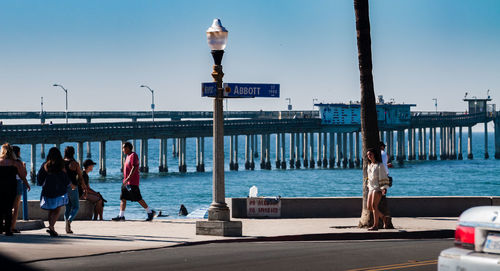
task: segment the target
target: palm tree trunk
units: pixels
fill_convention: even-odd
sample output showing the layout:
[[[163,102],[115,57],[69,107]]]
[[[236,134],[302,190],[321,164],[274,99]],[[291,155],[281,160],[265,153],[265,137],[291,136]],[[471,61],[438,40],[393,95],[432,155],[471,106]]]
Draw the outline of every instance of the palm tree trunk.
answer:
[[[358,56],[360,75],[361,101],[361,123],[362,145],[363,169],[363,180],[367,179],[367,164],[366,153],[368,148],[378,148],[379,139],[379,135],[374,87],[373,83],[372,66],[371,39],[370,33],[369,10],[369,5],[368,0],[354,0],[354,5],[356,20],[357,41],[358,51]],[[366,207],[368,190],[366,181],[363,181],[363,202],[361,218],[358,227],[365,227],[371,224],[371,213]]]

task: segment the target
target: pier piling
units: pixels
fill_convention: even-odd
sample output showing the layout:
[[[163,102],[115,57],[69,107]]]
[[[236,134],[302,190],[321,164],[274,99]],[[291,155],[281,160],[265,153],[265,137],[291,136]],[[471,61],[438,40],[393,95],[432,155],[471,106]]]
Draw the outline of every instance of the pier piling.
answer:
[[[296,168],[295,167],[295,156],[296,158],[295,151],[295,147],[296,149],[295,142],[295,133],[290,133],[290,141],[289,139],[290,146],[289,153],[290,159],[289,163],[290,169]]]
[[[469,160],[473,159],[472,146],[472,128],[470,125],[468,128],[468,143],[467,141],[468,146],[467,150],[468,154],[467,157]]]
[[[106,176],[106,141],[100,141],[99,150],[99,166],[100,166],[99,170],[99,174],[102,176]]]
[[[330,132],[329,135],[329,168],[333,169],[335,166],[335,140],[334,142],[335,134],[332,132]]]
[[[30,177],[32,182],[36,182],[36,176],[37,172],[36,165],[36,144],[31,144],[31,162]]]
[[[489,159],[488,146],[488,128],[487,124],[489,123],[485,122],[484,125],[484,139],[485,153],[484,155],[485,159]]]
[[[462,128],[460,125],[459,129],[458,144],[458,157],[457,155],[458,160],[463,160],[463,154],[462,137]]]
[[[287,165],[286,160],[286,140],[285,142],[286,137],[285,133],[282,133],[281,136],[281,152],[280,150],[281,158],[281,169],[286,169]]]

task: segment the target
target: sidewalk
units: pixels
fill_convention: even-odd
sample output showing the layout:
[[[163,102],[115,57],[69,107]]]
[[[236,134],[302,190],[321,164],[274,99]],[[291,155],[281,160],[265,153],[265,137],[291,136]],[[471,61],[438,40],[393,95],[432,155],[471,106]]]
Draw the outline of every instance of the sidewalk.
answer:
[[[291,240],[355,240],[388,239],[439,238],[451,238],[458,218],[396,218],[392,220],[396,230],[381,230],[374,232],[356,228],[359,218],[309,219],[241,219],[243,226],[243,237],[232,237],[200,236],[195,234],[196,220],[180,219],[158,219],[152,222],[134,221],[117,222],[111,221],[74,221],[71,226],[75,234],[65,234],[63,221],[58,221],[55,227],[61,236],[53,238],[49,237],[45,229],[25,231],[12,237],[0,236],[0,253],[21,262],[30,262],[48,259],[75,257],[128,251],[149,249],[214,242],[282,241]]]

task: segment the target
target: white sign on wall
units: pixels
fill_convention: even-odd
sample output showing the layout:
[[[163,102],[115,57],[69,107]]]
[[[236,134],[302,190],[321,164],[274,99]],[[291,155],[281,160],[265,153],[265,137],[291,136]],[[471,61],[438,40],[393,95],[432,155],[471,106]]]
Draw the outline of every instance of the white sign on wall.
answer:
[[[281,217],[281,202],[279,198],[263,198],[265,197],[252,198],[248,197],[247,200],[247,217]]]

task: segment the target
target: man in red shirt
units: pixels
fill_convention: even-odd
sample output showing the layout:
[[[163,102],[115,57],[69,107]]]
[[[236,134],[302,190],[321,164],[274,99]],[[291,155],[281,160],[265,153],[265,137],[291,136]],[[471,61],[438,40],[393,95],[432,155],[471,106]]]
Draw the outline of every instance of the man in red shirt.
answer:
[[[121,190],[120,201],[121,199],[120,208],[120,214],[116,217],[112,218],[113,221],[124,221],[125,219],[124,214],[127,200],[131,201],[135,201],[139,203],[147,212],[148,217],[147,217],[146,221],[152,221],[156,212],[150,209],[146,203],[142,198],[139,187],[139,182],[140,178],[139,171],[139,160],[137,154],[131,150],[133,150],[133,145],[129,142],[125,142],[122,147],[122,151],[126,156],[123,169],[124,177]]]

